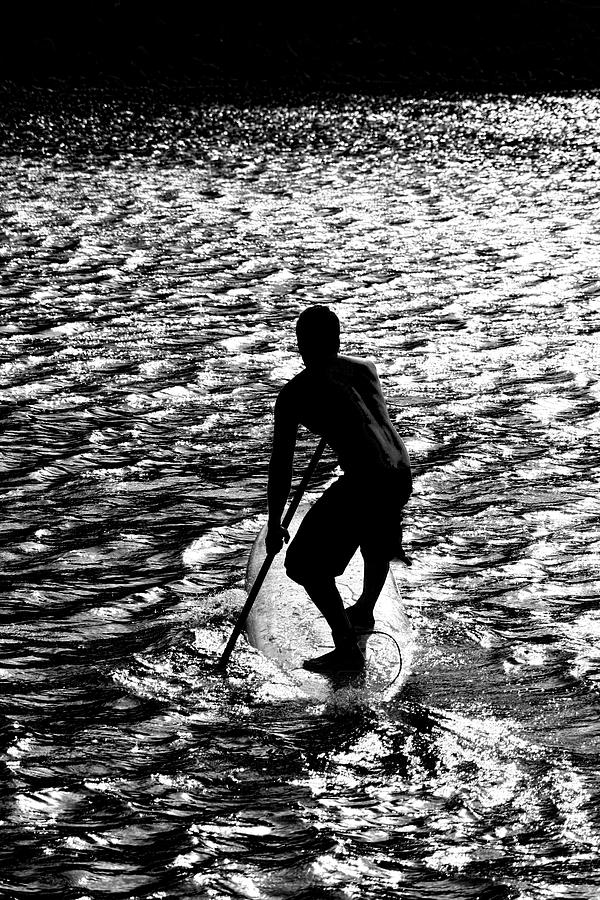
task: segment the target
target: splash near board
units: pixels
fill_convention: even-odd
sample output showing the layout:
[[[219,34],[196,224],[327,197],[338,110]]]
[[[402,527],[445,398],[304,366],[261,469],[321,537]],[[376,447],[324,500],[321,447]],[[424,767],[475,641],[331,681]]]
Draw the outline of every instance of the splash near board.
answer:
[[[307,697],[324,699],[337,689],[347,687],[388,698],[399,690],[408,676],[412,642],[410,623],[402,607],[396,583],[390,571],[376,607],[374,634],[365,636],[361,644],[367,660],[365,671],[357,675],[326,675],[309,672],[302,668],[302,661],[333,649],[331,633],[324,619],[309,599],[303,588],[288,578],[284,568],[285,550],[275,557],[246,622],[246,632],[249,642],[280,667]],[[335,580],[346,607],[354,602],[362,591],[363,566],[361,554],[358,550],[343,575]],[[251,551],[246,572],[246,591],[250,590],[266,556],[265,546],[266,524],[258,534]],[[305,502],[298,509],[289,528],[291,538],[311,505]]]

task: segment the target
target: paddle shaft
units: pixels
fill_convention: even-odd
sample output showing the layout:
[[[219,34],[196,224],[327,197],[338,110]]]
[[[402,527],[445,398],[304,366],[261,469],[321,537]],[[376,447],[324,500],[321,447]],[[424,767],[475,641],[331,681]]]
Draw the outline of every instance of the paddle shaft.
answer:
[[[247,618],[273,561],[276,553],[268,553],[255,580],[225,648],[217,664],[217,668],[225,668],[228,662],[238,637],[243,629]],[[282,528],[288,528],[297,510],[307,486],[314,473],[315,469],[327,443],[324,437],[319,443],[305,471],[281,523]]]

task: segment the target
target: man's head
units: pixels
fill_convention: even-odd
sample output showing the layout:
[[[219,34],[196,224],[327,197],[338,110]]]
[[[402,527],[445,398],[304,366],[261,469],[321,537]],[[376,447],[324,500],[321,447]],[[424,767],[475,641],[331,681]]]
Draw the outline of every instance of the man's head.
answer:
[[[338,317],[329,307],[322,305],[315,305],[305,309],[298,318],[296,325],[296,332],[299,351],[305,363],[310,362],[319,362],[337,354],[340,346],[340,325]]]

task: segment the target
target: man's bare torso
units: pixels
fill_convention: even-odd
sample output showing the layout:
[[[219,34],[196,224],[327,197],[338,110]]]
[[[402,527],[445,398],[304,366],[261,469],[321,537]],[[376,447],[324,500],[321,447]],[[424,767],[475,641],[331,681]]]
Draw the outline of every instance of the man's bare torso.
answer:
[[[291,424],[302,424],[311,431],[324,437],[337,455],[340,465],[346,474],[361,477],[368,477],[385,471],[410,468],[409,455],[390,418],[375,366],[369,360],[337,355],[319,364],[305,369],[284,386],[278,398],[276,412]]]

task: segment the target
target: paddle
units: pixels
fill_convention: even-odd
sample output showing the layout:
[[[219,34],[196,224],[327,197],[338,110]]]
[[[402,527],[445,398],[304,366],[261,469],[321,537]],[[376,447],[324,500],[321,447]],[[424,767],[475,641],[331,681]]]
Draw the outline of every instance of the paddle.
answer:
[[[248,616],[276,554],[270,552],[265,559],[251,589],[226,646],[217,664],[217,668],[225,668]],[[280,525],[286,529],[290,524],[299,505],[303,495],[327,443],[322,437],[308,465]]]

